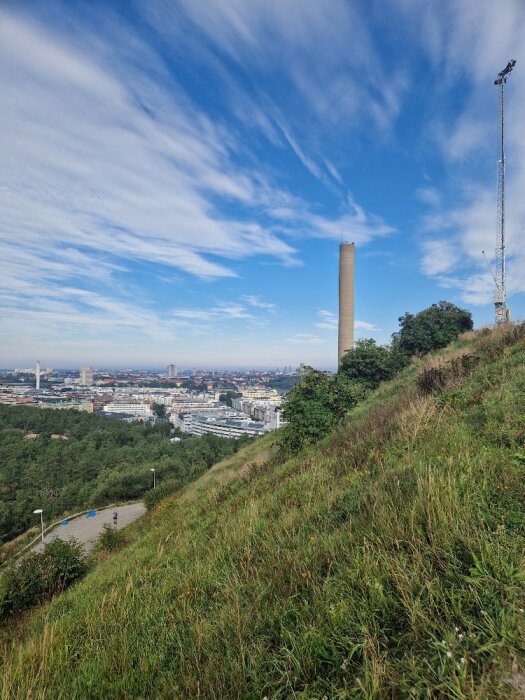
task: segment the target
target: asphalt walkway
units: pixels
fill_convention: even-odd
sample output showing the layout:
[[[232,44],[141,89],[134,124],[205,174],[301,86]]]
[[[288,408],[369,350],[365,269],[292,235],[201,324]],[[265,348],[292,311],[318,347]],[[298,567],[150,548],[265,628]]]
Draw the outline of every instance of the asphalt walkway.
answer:
[[[143,515],[146,509],[143,503],[139,502],[112,508],[108,508],[94,511],[94,516],[83,515],[76,518],[63,525],[58,525],[45,536],[44,545],[58,538],[65,540],[74,538],[83,545],[85,553],[90,551],[103,528],[104,524],[110,524],[113,528],[113,513],[117,512],[118,516],[116,529],[120,529]],[[31,549],[39,552],[43,546],[41,541]]]

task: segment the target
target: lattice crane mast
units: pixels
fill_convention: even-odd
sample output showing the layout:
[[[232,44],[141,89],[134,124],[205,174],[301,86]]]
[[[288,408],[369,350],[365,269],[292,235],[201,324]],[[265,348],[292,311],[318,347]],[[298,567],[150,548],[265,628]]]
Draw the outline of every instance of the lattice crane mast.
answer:
[[[498,75],[493,84],[499,87],[499,112],[498,116],[499,126],[498,142],[499,146],[499,157],[497,167],[497,227],[494,281],[495,285],[494,299],[495,309],[495,323],[499,324],[508,321],[510,317],[508,308],[506,304],[506,271],[505,248],[505,162],[504,139],[504,86],[517,61],[512,59]]]

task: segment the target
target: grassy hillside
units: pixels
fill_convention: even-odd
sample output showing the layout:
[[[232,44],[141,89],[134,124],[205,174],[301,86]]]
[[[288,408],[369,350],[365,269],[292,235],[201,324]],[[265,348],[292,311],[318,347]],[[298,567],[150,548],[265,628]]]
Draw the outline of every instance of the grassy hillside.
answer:
[[[517,698],[525,678],[525,587],[523,567],[525,532],[525,333],[524,325],[469,335],[437,357],[415,363],[358,407],[344,426],[318,446],[281,464],[270,436],[251,445],[165,501],[134,527],[135,541],[123,551],[101,563],[86,579],[21,623],[15,640],[2,643],[3,697],[88,698],[128,697],[233,698],[395,698],[400,697]]]

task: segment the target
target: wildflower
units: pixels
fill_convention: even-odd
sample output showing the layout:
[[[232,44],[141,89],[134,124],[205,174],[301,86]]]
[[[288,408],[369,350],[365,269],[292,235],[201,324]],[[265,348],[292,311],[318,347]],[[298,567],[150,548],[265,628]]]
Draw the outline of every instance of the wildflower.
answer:
[[[460,640],[463,639],[464,636],[461,632],[458,636],[458,640],[459,638]]]
[[[518,610],[520,613],[524,613],[525,612],[523,608],[519,608]]]
[[[446,646],[447,642],[446,644],[446,640],[442,640],[442,645]]]
[[[466,662],[465,656],[464,658],[463,656],[460,660],[460,663],[463,664]]]
[[[347,669],[348,665],[348,659],[345,659],[341,665],[341,668],[343,671]]]
[[[310,541],[314,541],[316,540],[316,536],[312,535],[310,537],[309,535],[309,539]]]
[[[454,628],[456,633],[459,632],[459,627],[455,626],[455,628]]]
[[[452,658],[453,655],[451,651],[447,651],[446,655],[448,658]]]

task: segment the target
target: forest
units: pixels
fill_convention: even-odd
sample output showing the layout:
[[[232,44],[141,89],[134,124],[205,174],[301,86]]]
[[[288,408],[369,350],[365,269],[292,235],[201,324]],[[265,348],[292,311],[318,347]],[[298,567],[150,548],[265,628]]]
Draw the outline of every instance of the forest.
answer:
[[[171,425],[167,423],[150,424],[128,423],[70,410],[47,410],[31,407],[0,405],[0,544],[11,539],[35,524],[34,509],[43,508],[45,521],[49,523],[64,514],[85,508],[141,498],[152,486],[152,467],[156,471],[157,484],[179,482],[181,486],[196,478],[218,461],[236,452],[247,440],[230,440],[211,435],[200,437],[183,437],[179,443],[169,443]]]

